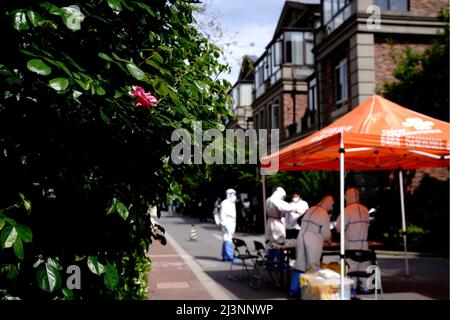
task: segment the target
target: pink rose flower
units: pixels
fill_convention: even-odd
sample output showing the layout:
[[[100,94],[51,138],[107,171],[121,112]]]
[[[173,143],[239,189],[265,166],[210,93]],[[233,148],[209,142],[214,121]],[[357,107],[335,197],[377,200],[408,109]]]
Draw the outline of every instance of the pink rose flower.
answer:
[[[132,86],[134,91],[129,91],[129,95],[136,97],[135,104],[137,106],[152,107],[156,106],[157,100],[151,93],[152,92],[145,92],[144,89],[138,86]]]

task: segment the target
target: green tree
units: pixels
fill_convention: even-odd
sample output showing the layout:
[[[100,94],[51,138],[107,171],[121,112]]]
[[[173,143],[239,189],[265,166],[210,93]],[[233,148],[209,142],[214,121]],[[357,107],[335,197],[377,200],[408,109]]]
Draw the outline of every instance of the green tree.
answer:
[[[445,27],[436,35],[429,48],[420,53],[408,48],[403,52],[391,51],[396,65],[393,73],[395,81],[386,82],[379,91],[384,96],[404,106],[419,112],[449,122],[449,13],[448,9],[442,9],[439,14],[441,20],[445,23]],[[412,250],[427,252],[448,252],[448,220],[449,208],[448,204],[449,186],[448,181],[441,181],[425,174],[419,187],[413,192],[405,196],[408,227],[407,232],[412,241]],[[391,189],[385,190],[382,196],[383,200],[380,211],[382,224],[379,229],[383,236],[382,240],[390,247],[401,249],[402,243],[402,237],[400,231],[398,185]],[[409,186],[416,172],[414,169],[406,173],[406,182],[405,189]]]
[[[0,172],[2,179],[0,190],[0,223],[0,281],[0,297],[10,295],[22,298],[45,299],[61,298],[70,299],[139,299],[147,296],[147,272],[151,266],[146,254],[153,238],[164,242],[164,229],[150,221],[148,207],[165,203],[168,194],[179,192],[180,188],[175,179],[183,169],[170,162],[172,130],[191,125],[196,120],[202,120],[205,128],[218,127],[224,117],[230,116],[226,106],[230,84],[216,76],[228,68],[218,62],[221,52],[197,31],[192,17],[193,5],[181,0],[155,0],[148,2],[128,0],[86,1],[30,1],[5,1],[0,4],[0,26],[4,45],[0,53]],[[80,265],[82,276],[81,290],[65,289],[65,267],[73,264]],[[136,106],[129,92],[133,86],[140,86],[159,101],[155,107]]]

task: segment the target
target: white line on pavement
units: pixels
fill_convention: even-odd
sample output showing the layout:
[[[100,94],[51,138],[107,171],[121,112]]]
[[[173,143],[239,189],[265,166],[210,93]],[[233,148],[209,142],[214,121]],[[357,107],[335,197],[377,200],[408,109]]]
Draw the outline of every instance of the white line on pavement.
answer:
[[[213,238],[214,237],[219,240],[220,240],[221,242],[222,238],[221,236],[217,234],[213,234]]]

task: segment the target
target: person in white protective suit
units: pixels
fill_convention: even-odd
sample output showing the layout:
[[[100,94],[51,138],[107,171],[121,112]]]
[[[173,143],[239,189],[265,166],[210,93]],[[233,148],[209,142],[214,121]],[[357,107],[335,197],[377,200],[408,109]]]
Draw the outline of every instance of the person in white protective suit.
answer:
[[[332,209],[334,204],[333,196],[327,195],[320,201],[318,205],[312,207],[307,210],[302,220],[301,227],[297,240],[296,257],[296,261],[294,267],[298,272],[306,272],[310,267],[317,271],[320,267],[320,260],[322,253],[324,241],[331,241],[330,218],[329,213]]]
[[[344,213],[345,215],[345,250],[368,250],[368,244],[367,240],[368,236],[368,231],[370,223],[368,209],[363,205],[358,202],[360,197],[358,189],[354,188],[348,188],[345,193],[346,205]],[[370,266],[370,261],[362,262],[357,262],[350,259],[345,259],[349,267],[349,271],[366,271],[366,268]],[[336,222],[336,231],[341,233],[341,217],[339,216]],[[359,279],[355,279],[359,282],[359,288],[363,289],[363,290],[367,288],[365,281]]]
[[[286,239],[297,239],[300,230],[300,226],[297,220],[306,212],[309,207],[308,203],[302,199],[298,193],[294,193],[292,196],[292,201],[290,204],[296,207],[298,209],[295,211],[287,212],[285,213],[286,235]]]
[[[220,222],[222,227],[223,235],[222,260],[232,262],[234,258],[234,250],[232,241],[233,237],[236,227],[236,199],[237,201],[236,192],[234,189],[227,189],[226,192],[226,199],[221,202],[220,211]]]
[[[289,212],[297,210],[296,206],[290,204],[283,200],[285,198],[286,194],[285,190],[279,186],[270,197],[266,201],[267,224],[266,225],[266,237],[270,244],[283,244],[286,239],[286,228],[284,220],[284,212]]]

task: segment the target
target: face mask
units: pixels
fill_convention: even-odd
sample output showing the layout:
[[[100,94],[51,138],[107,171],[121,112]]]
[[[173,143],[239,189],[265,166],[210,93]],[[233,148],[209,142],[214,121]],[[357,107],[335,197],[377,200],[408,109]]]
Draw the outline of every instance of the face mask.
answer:
[[[236,202],[237,198],[236,195],[233,195],[229,197],[229,200],[233,202]]]
[[[301,198],[295,197],[292,199],[293,202],[297,202],[301,200],[299,199]]]

